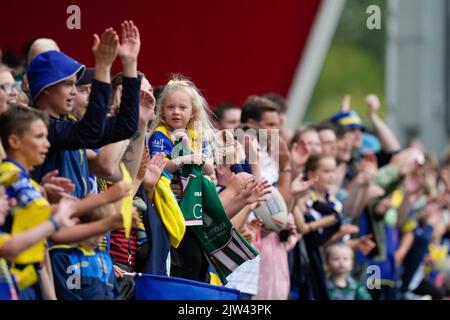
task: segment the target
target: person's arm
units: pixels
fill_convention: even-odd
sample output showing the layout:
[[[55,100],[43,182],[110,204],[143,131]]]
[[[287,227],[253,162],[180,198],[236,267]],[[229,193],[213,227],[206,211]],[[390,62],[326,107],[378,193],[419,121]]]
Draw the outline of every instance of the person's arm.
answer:
[[[237,195],[233,192],[231,190],[227,190],[228,188],[224,189],[219,195],[219,197],[226,212],[228,217],[232,218],[245,207],[245,200],[244,198]]]
[[[145,146],[145,135],[147,124],[143,125],[140,125],[135,135],[131,138],[127,148],[122,159],[123,162],[127,168],[129,172],[132,179],[135,180],[141,163],[141,159],[144,152]]]
[[[325,245],[325,246],[335,241],[342,240],[346,235],[350,234],[354,234],[359,232],[359,228],[357,226],[350,224],[345,224],[341,226],[337,232],[332,235]]]
[[[177,157],[173,159],[165,161],[165,165],[164,170],[172,174],[176,172],[184,165],[188,164],[201,165],[203,162],[203,157],[202,153],[196,152],[197,153],[192,153],[188,155],[182,156]]]
[[[75,202],[75,212],[76,212],[74,216],[79,217],[86,213],[90,212],[94,209],[102,206],[106,204],[115,202],[121,199],[127,195],[132,186],[122,180],[109,188],[105,191],[98,194],[91,195],[79,201]]]
[[[372,180],[373,180],[377,173],[377,161],[375,155],[366,153],[360,163],[359,170],[357,175],[352,181],[349,185],[351,185],[349,188],[350,193],[346,199],[343,210],[344,214],[348,216],[355,217],[359,216],[364,208],[367,204],[369,199],[368,198],[370,184]]]
[[[85,148],[95,148],[98,144],[99,138],[103,135],[109,98],[111,94],[111,85],[94,80],[88,106],[84,117],[78,121],[62,121],[51,118],[49,123],[48,132],[48,139],[52,148],[63,150],[73,150]]]
[[[305,235],[310,233],[318,229],[325,228],[335,224],[337,220],[335,216],[333,215],[326,216],[316,221],[306,222],[303,214],[300,208],[296,204],[293,211],[294,221],[296,225],[298,233]]]
[[[357,250],[366,257],[376,246],[376,243],[372,240],[373,236],[372,234],[368,234],[355,239],[350,239],[346,242],[352,249],[356,251]]]
[[[291,162],[291,158],[289,150],[286,143],[283,139],[278,140],[280,144],[279,153],[279,177],[277,187],[284,199],[288,202],[292,195],[291,194],[290,189],[292,178],[291,172],[292,172]]]
[[[43,294],[43,299],[46,300],[57,300],[54,283],[54,280],[52,272],[52,268],[49,255],[48,250],[45,250],[45,255],[43,263],[41,265],[41,269],[37,271],[39,272],[40,282]]]
[[[132,138],[138,129],[139,115],[139,98],[141,82],[141,78],[128,78],[124,76],[123,79],[123,88],[121,101],[119,111],[117,115],[106,119],[103,135],[95,147],[100,147],[112,143]]]
[[[116,182],[122,179],[122,176],[119,164],[122,157],[126,149],[128,144],[128,140],[124,140],[119,142],[111,144],[105,146],[96,154],[92,151],[88,152],[89,165],[89,169],[90,173],[94,174],[99,177],[105,179],[112,182]]]
[[[148,150],[145,150],[141,157],[140,165],[137,172],[136,176],[133,180],[132,194],[134,198],[134,196],[137,192],[143,181],[145,177],[146,172],[150,162],[150,158],[149,155]]]
[[[154,117],[155,99],[152,93],[146,91],[142,91],[140,95],[139,122],[137,131],[131,139],[127,149],[122,159],[128,170],[133,180],[134,180],[138,172],[140,165],[140,160],[144,152],[146,135],[150,120]]]
[[[122,94],[119,112],[116,117],[107,118],[104,133],[100,141],[99,146],[104,145],[123,140],[132,138],[138,129],[139,119],[139,109],[141,78],[138,78],[137,69],[138,57],[140,49],[140,37],[138,29],[131,21],[124,21],[121,25],[121,31],[122,43],[119,47],[118,52],[119,58],[121,59],[123,71]],[[140,156],[136,157],[140,160]]]
[[[52,235],[58,228],[67,228],[72,226],[77,222],[72,217],[75,210],[73,203],[66,199],[62,200],[57,213],[48,220],[26,231],[9,236],[0,247],[0,256],[9,259],[15,257],[28,248]]]
[[[247,205],[229,220],[231,221],[231,222],[236,229],[238,229],[238,230],[242,228],[246,222],[248,217],[252,210],[251,206]]]
[[[385,152],[392,153],[399,151],[401,149],[401,145],[395,134],[379,116],[377,112],[380,106],[379,98],[375,95],[371,94],[366,97],[366,102],[369,107],[369,117],[375,131],[380,140],[382,147]]]
[[[52,222],[47,221],[42,223],[36,227],[21,233],[13,235],[7,240],[3,244],[0,248],[0,257],[8,259],[12,258],[18,255],[25,250],[40,241],[47,238],[55,232],[55,228]]]
[[[370,184],[368,183],[362,184],[353,186],[348,196],[345,200],[343,204],[343,212],[346,216],[357,217],[361,214],[363,209],[366,204],[367,200],[367,195]]]
[[[253,206],[257,203],[265,200],[264,196],[270,193],[272,188],[266,180],[256,181],[255,177],[246,173],[242,173],[233,176],[228,184],[227,188],[218,195],[229,218],[233,217],[247,205],[251,205]]]
[[[111,215],[102,219],[93,222],[76,225],[72,227],[67,228],[60,230],[52,235],[50,239],[56,244],[67,244],[76,243],[90,238],[122,227],[122,218],[119,212],[116,212]]]

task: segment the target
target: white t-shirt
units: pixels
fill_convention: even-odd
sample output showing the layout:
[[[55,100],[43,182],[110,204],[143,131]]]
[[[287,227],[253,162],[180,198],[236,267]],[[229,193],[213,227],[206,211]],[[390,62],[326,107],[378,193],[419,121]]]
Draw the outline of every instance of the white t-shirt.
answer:
[[[260,257],[258,254],[254,259],[246,261],[242,264],[230,274],[227,278],[228,282],[224,287],[235,289],[247,294],[256,295],[258,291],[258,283],[260,264]],[[250,221],[257,218],[252,211],[246,221]]]

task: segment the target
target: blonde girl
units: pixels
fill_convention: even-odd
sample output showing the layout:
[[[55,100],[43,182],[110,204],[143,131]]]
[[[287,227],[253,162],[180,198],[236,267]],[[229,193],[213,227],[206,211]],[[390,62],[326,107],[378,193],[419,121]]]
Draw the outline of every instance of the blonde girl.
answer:
[[[167,84],[164,88],[157,103],[156,112],[156,118],[150,130],[150,137],[148,143],[149,150],[152,155],[161,152],[165,153],[167,160],[165,170],[170,173],[174,173],[185,164],[202,164],[209,155],[208,146],[210,138],[213,134],[214,130],[209,118],[210,111],[206,101],[197,88],[191,81],[175,76]],[[191,152],[187,155],[180,155],[180,148],[175,148],[176,141],[181,139],[183,142],[182,147]],[[204,173],[209,174],[212,169],[212,162],[206,161],[204,168]]]

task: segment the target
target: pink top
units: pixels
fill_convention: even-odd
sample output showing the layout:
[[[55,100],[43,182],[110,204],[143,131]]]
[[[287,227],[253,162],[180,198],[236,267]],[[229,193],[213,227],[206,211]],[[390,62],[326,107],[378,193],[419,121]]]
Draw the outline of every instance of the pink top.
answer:
[[[253,298],[253,300],[287,300],[290,289],[290,277],[289,273],[287,252],[293,248],[300,237],[298,234],[289,236],[288,241],[283,243],[279,239],[277,232],[271,232],[267,235],[262,237],[257,245],[260,255],[260,266],[258,282],[258,293]]]

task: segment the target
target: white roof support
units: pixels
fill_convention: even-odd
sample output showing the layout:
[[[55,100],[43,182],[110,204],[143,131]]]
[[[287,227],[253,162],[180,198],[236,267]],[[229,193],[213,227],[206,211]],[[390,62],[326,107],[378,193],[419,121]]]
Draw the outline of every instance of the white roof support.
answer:
[[[307,41],[306,45],[296,70],[287,98],[288,106],[286,125],[290,129],[295,129],[300,124],[310,100],[317,81],[319,77],[325,59],[346,2],[346,0],[323,0]]]

